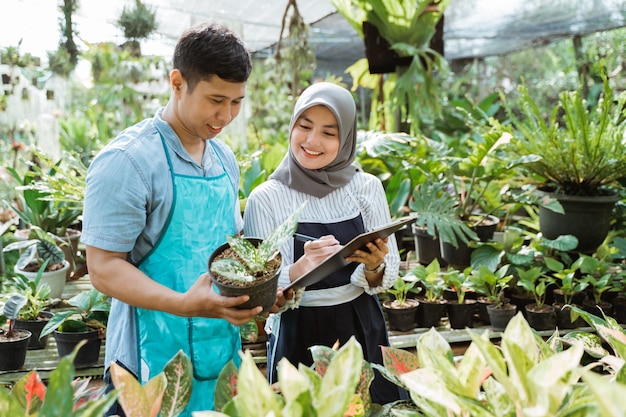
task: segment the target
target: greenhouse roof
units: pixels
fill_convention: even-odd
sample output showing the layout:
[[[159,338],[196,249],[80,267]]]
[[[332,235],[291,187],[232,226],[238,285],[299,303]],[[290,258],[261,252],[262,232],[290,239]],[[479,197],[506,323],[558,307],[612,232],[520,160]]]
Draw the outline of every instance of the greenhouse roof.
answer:
[[[505,0],[452,0],[445,13],[444,28],[445,57],[451,60],[498,55],[542,45],[560,39],[626,26],[626,0]],[[191,24],[202,21],[213,20],[223,22],[240,34],[251,51],[261,53],[274,45],[278,39],[287,0],[142,0],[157,11],[158,32],[141,45],[145,54],[170,55],[180,33]],[[45,57],[45,51],[57,49],[58,39],[58,1],[42,0],[3,0],[3,15],[17,18],[4,20],[0,34],[0,47],[16,46],[22,38],[21,52],[28,52]],[[364,56],[364,47],[361,39],[343,17],[337,13],[330,0],[298,0],[298,8],[305,21],[311,25],[310,40],[319,59],[328,62],[335,62],[343,68]],[[135,0],[111,0],[101,2],[81,1],[76,18],[76,28],[81,38],[88,42],[113,41],[120,44],[124,41],[121,30],[115,24],[124,6],[132,7]]]

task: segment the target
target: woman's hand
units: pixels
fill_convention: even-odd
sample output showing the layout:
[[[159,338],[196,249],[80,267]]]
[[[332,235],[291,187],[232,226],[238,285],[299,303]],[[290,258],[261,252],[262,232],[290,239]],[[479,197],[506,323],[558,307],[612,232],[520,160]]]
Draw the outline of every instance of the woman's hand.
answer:
[[[341,250],[342,246],[338,240],[332,235],[326,235],[312,241],[305,242],[304,247],[304,255],[290,267],[290,279],[293,281],[307,273],[313,269],[329,256]]]

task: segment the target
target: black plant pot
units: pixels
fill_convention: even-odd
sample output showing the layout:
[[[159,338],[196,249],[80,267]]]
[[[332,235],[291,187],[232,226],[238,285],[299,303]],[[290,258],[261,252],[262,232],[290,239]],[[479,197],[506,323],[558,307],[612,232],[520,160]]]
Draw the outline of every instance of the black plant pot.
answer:
[[[544,304],[540,309],[535,303],[525,305],[527,316],[527,320],[530,327],[538,331],[548,330],[552,330],[556,328],[556,319],[555,308],[551,305]]]
[[[487,309],[488,306],[496,304],[496,301],[490,301],[485,297],[478,297],[475,309],[475,313],[479,321],[486,325],[488,325],[491,323]]]
[[[603,318],[602,312],[603,313],[608,316],[612,316],[613,312],[613,307],[611,303],[605,301],[601,301],[597,304],[593,299],[588,299],[583,302],[582,307],[583,310],[589,313],[597,316]]]
[[[440,326],[440,322],[443,317],[446,316],[446,302],[442,300],[441,302],[431,302],[421,299],[420,298],[417,313],[417,326],[421,328],[428,328]]]
[[[30,331],[26,330],[21,330],[14,329],[15,336],[9,340],[4,337],[4,335],[0,335],[0,371],[5,371],[21,369],[24,365],[29,342],[32,335]]]
[[[510,303],[515,305],[518,311],[521,311],[527,320],[527,313],[526,308],[525,310],[526,305],[534,303],[534,297],[531,295],[523,293],[516,291],[511,291],[510,296],[509,294]]]
[[[28,347],[29,350],[45,349],[49,338],[49,334],[40,338],[41,332],[50,319],[53,317],[53,313],[47,311],[43,311],[39,315],[41,319],[37,320],[16,320],[15,324],[15,328],[20,329],[29,330],[32,334]]]
[[[576,318],[572,323],[571,316],[571,307],[565,305],[560,303],[553,304],[555,309],[556,319],[556,324],[559,329],[573,329],[587,326],[586,322],[580,317]],[[577,306],[576,304],[573,305]]]
[[[437,259],[441,267],[446,267],[447,263],[442,257],[440,239],[427,233],[427,231],[413,224],[412,229],[415,244],[415,248],[417,252],[417,259],[420,264],[425,265],[429,265],[433,260]]]
[[[513,304],[508,303],[501,306],[499,306],[496,304],[486,306],[489,316],[492,329],[496,331],[504,331],[510,320],[514,317],[517,312],[517,307]]]
[[[101,342],[100,333],[96,330],[85,332],[64,332],[54,331],[53,335],[56,342],[58,355],[62,357],[72,353],[78,343],[83,340],[87,341],[78,351],[74,361],[75,369],[88,367],[97,363],[100,355]]]
[[[463,329],[467,327],[472,327],[474,314],[476,306],[476,300],[465,300],[465,303],[460,304],[456,301],[449,301],[446,305],[446,309],[451,329]]]
[[[235,307],[239,309],[250,309],[258,306],[262,306],[263,310],[260,314],[267,313],[275,303],[278,280],[283,264],[270,276],[266,277],[266,279],[257,281],[244,285],[237,283],[222,282],[219,277],[215,277],[210,271],[210,265],[216,257],[226,249],[230,247],[227,242],[216,249],[211,255],[208,262],[209,270],[214,284],[218,289],[221,295],[229,297],[235,297],[243,295],[250,295],[249,301]],[[258,246],[263,240],[256,238],[247,238],[253,245]],[[277,258],[280,260],[280,253]]]
[[[562,215],[546,208],[542,205],[539,206],[539,214],[540,230],[547,239],[556,239],[559,235],[573,234],[578,240],[577,252],[591,253],[603,242],[609,231],[615,204],[621,198],[617,192],[604,196],[570,196],[554,194],[547,188],[537,190],[541,196],[549,196],[558,200],[564,211]]]
[[[403,332],[411,330],[416,327],[416,312],[420,302],[407,298],[405,307],[393,307],[393,300],[385,301],[382,305],[387,318],[389,329],[392,330],[403,331]]]
[[[456,247],[450,243],[441,241],[441,248],[440,248],[442,257],[446,263],[454,268],[462,270],[471,264],[471,255],[473,251],[467,244],[459,240],[457,240],[458,246]],[[472,227],[481,242],[491,241],[499,223],[499,219],[495,216],[489,215],[487,220],[484,224],[480,224]]]
[[[613,309],[613,315],[616,321],[621,324],[626,324],[626,298],[622,297],[617,297],[612,301]]]

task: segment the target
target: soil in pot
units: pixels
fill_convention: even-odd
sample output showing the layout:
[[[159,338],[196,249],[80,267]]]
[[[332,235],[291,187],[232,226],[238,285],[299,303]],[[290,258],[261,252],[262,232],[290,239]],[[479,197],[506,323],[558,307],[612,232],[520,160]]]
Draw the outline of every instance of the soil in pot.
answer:
[[[265,271],[255,276],[255,282],[243,282],[233,281],[219,275],[210,272],[210,266],[213,261],[217,259],[224,258],[240,259],[239,255],[226,244],[224,244],[214,251],[209,260],[209,272],[220,294],[225,296],[232,297],[243,295],[249,295],[250,299],[246,302],[235,307],[241,309],[249,309],[258,306],[262,306],[263,310],[260,314],[267,313],[274,304],[276,299],[277,285],[282,263],[282,258],[279,254],[267,263]],[[258,244],[262,240],[250,238],[250,241],[254,244]]]
[[[488,305],[487,309],[489,316],[492,329],[496,331],[504,331],[510,320],[514,317],[517,312],[517,306],[510,303],[500,305],[496,304]]]
[[[14,329],[12,338],[7,338],[4,333],[0,334],[0,371],[5,371],[21,369],[24,365],[30,339],[32,335],[30,331]]]
[[[402,306],[391,300],[385,301],[382,305],[387,318],[388,325],[390,330],[395,330],[404,332],[416,328],[416,317],[419,304],[418,300],[407,299]]]
[[[98,330],[92,330],[87,332],[64,332],[54,331],[53,335],[56,342],[58,355],[62,357],[70,354],[81,340],[88,341],[79,350],[74,360],[74,364],[77,369],[88,367],[98,362],[99,358],[102,339]]]
[[[448,316],[450,327],[453,329],[463,329],[467,327],[472,327],[474,314],[476,307],[476,300],[470,299],[461,304],[456,301],[449,301],[446,305],[446,311]]]
[[[544,304],[542,307],[538,307],[534,302],[525,306],[529,326],[537,331],[552,330],[556,328],[556,318],[555,309],[552,305]]]
[[[17,319],[15,323],[15,328],[20,329],[29,330],[32,334],[28,347],[29,350],[44,349],[47,345],[49,334],[41,338],[40,337],[41,331],[53,316],[53,313],[46,311],[42,311],[37,320],[23,320]]]

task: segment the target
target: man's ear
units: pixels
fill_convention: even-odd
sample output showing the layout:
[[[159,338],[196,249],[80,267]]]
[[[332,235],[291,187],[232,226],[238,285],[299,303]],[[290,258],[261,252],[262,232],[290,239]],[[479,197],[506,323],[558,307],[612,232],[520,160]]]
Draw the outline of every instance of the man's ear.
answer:
[[[170,79],[170,86],[172,90],[175,94],[180,94],[183,90],[185,86],[186,82],[182,74],[179,69],[175,69],[170,72],[169,81]]]

